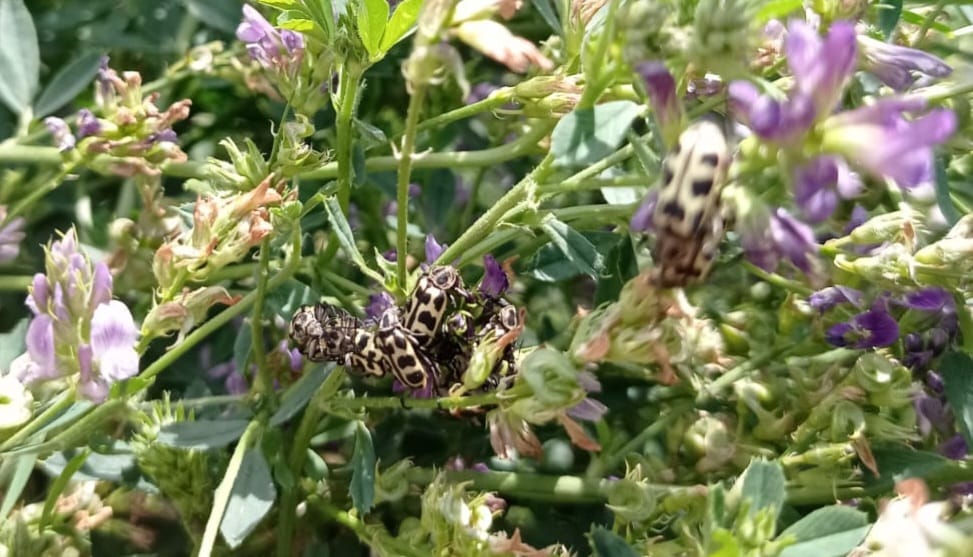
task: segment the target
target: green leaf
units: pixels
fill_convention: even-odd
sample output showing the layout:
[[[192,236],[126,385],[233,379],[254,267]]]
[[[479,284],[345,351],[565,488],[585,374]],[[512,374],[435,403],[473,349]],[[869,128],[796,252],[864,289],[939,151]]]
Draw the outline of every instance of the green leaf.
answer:
[[[0,77],[0,101],[7,105],[15,114],[21,114],[29,108],[39,83],[40,58],[36,30],[30,13],[26,8],[22,0],[0,0]]]
[[[235,368],[234,373],[240,373],[247,368],[247,362],[252,346],[252,329],[247,321],[238,331],[234,341],[233,356],[233,361]]]
[[[276,491],[268,463],[258,447],[250,447],[245,453],[238,473],[235,479],[227,506],[220,525],[220,531],[224,539],[231,549],[238,547],[255,528],[271,509],[276,498]]]
[[[289,321],[298,308],[304,305],[312,304],[320,300],[321,296],[306,284],[292,278],[286,281],[279,287],[268,293],[265,300],[264,311],[265,317],[279,316],[285,320]]]
[[[380,284],[384,284],[385,280],[380,274],[370,268],[366,263],[355,242],[353,234],[337,199],[333,196],[327,196],[323,204],[332,227],[342,248],[346,254],[359,268],[365,274]]]
[[[890,37],[895,29],[901,16],[903,8],[903,4],[902,0],[880,0],[874,5],[877,12],[878,26],[887,40]]]
[[[413,28],[416,22],[422,4],[422,0],[404,0],[398,4],[387,24],[380,44],[382,52],[386,52],[408,34]]]
[[[859,528],[868,524],[868,517],[865,513],[849,507],[840,505],[833,505],[814,510],[780,533],[779,538],[790,535],[795,537],[798,542],[806,541]]]
[[[350,486],[350,491],[354,505],[360,515],[365,515],[372,508],[374,497],[375,463],[376,458],[370,433],[364,423],[358,421],[355,436],[355,446],[351,461],[352,475]]]
[[[957,423],[969,446],[973,446],[973,361],[968,354],[961,352],[949,352],[943,356],[940,365],[940,372],[943,379],[946,398],[956,417]]]
[[[554,155],[556,166],[586,166],[598,161],[615,151],[624,138],[634,118],[638,115],[640,108],[636,103],[626,100],[609,102],[598,105],[593,108],[576,110],[563,117],[552,132],[551,151]]]
[[[282,20],[278,20],[279,27],[303,33],[310,33],[315,29],[315,25],[313,21],[305,18],[289,18]]]
[[[291,418],[307,404],[335,367],[334,363],[329,363],[324,366],[316,366],[302,376],[298,382],[292,385],[282,397],[280,406],[270,420],[270,426],[279,426]]]
[[[881,472],[881,478],[874,477],[870,472],[865,474],[865,482],[866,486],[886,485],[891,487],[894,482],[911,477],[927,477],[935,474],[949,466],[951,461],[936,453],[914,450],[910,447],[903,445],[896,445],[879,448],[873,448],[873,454],[878,468]]]
[[[849,554],[851,550],[858,546],[872,526],[866,525],[826,535],[785,547],[778,557],[842,557]]]
[[[157,439],[160,444],[176,447],[198,449],[208,449],[226,446],[240,438],[250,421],[239,419],[231,420],[199,420],[191,422],[179,422],[166,425],[160,429]]]
[[[802,0],[771,0],[764,3],[757,12],[756,19],[758,22],[765,23],[771,19],[781,19],[804,6]]]
[[[199,20],[209,26],[230,34],[234,33],[241,20],[241,13],[240,3],[236,0],[183,0],[186,10]]]
[[[4,522],[7,516],[20,497],[34,468],[38,454],[25,454],[5,459],[0,464],[0,478],[10,478],[8,483],[0,489],[4,493],[2,503],[0,507],[0,523]]]
[[[599,278],[593,302],[595,306],[616,300],[625,284],[632,278],[638,274],[638,265],[633,243],[629,235],[624,235],[619,239],[615,234],[604,233],[608,236],[612,236],[613,244],[609,248],[606,266],[607,272]],[[601,251],[599,242],[599,251]]]
[[[102,55],[98,52],[92,52],[82,55],[66,65],[55,75],[41,93],[36,101],[34,111],[35,118],[41,118],[54,112],[69,102],[85,88],[89,85],[97,72]]]
[[[750,516],[754,516],[760,510],[766,508],[772,509],[775,520],[779,513],[786,498],[785,479],[780,463],[761,460],[753,460],[742,475],[742,487],[741,492],[743,499],[752,501],[749,510]]]
[[[590,534],[590,541],[595,556],[600,557],[638,557],[638,554],[623,538],[601,526],[596,526]]]
[[[532,4],[544,20],[556,34],[563,35],[563,29],[559,18],[556,12],[555,5],[549,0],[532,0]]]
[[[9,332],[0,334],[0,370],[9,370],[10,363],[17,357],[25,352],[26,348],[25,340],[29,319],[25,318],[19,321]]]
[[[949,26],[939,21],[929,21],[929,19],[926,15],[909,10],[903,10],[901,17],[902,21],[914,25],[922,26],[925,25],[931,30],[948,35],[952,35],[953,31]]]
[[[362,4],[359,8],[357,21],[359,35],[372,61],[378,59],[385,53],[381,49],[381,43],[384,31],[388,23],[389,15],[389,6],[386,0],[362,0]]]
[[[942,157],[937,157],[935,161],[935,189],[937,202],[948,224],[952,226],[956,224],[961,216],[957,210],[952,200],[950,193],[950,186],[945,163]]]
[[[91,453],[81,467],[77,469],[73,477],[79,481],[92,481],[103,480],[125,485],[130,485],[147,492],[158,492],[157,488],[142,477],[134,456],[131,452],[106,454]],[[50,476],[55,477],[59,476],[68,465],[75,449],[68,451],[58,452],[38,463],[38,467]]]
[[[584,236],[556,218],[551,214],[547,214],[542,220],[541,227],[550,238],[552,242],[580,272],[596,278],[604,272],[604,259],[592,243],[587,240]]]

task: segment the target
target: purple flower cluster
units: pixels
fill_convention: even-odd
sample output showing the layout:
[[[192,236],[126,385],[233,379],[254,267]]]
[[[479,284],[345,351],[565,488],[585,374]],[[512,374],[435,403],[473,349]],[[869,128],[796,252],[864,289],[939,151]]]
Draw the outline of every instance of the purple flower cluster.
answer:
[[[849,287],[835,285],[816,292],[809,297],[809,305],[819,312],[824,313],[840,305],[848,304],[863,310],[846,321],[832,325],[825,333],[825,339],[832,345],[863,349],[890,346],[903,339],[903,363],[915,371],[924,371],[931,364],[932,360],[943,352],[956,336],[958,329],[955,301],[947,291],[939,288],[927,288],[901,296],[895,296],[885,293],[877,297],[870,307],[863,307],[864,293]]]
[[[302,35],[289,29],[278,29],[274,27],[254,8],[248,4],[244,4],[243,9],[244,20],[236,30],[236,37],[245,44],[250,57],[266,69],[288,73],[299,67],[304,54],[304,40]]]
[[[810,224],[822,223],[833,215],[841,200],[853,200],[863,192],[863,182],[855,170],[882,179],[892,179],[901,187],[910,188],[929,183],[933,177],[933,149],[950,137],[956,127],[956,117],[950,110],[938,108],[927,110],[924,99],[916,96],[891,96],[852,111],[839,111],[839,103],[859,63],[899,91],[912,84],[915,71],[937,78],[950,74],[950,68],[938,58],[912,49],[880,44],[857,35],[853,22],[833,21],[823,37],[808,23],[794,20],[784,30],[782,25],[775,26],[794,84],[784,99],[761,94],[753,83],[736,80],[728,85],[728,97],[734,114],[752,130],[756,140],[781,153],[779,160],[787,161],[795,202],[804,222],[782,208],[767,207],[758,195],[740,187],[736,196],[738,231],[748,259],[765,270],[774,270],[780,261],[788,260],[804,273],[810,273],[817,246]],[[644,62],[636,68],[644,84],[665,141],[669,146],[685,124],[673,76],[658,62]],[[646,230],[655,199],[649,195],[633,216],[631,224],[633,230]],[[848,323],[855,330],[866,324]]]
[[[809,219],[817,222],[829,216],[835,205],[835,194],[847,198],[856,195],[860,187],[858,180],[844,165],[845,161],[865,172],[879,178],[890,178],[909,189],[932,179],[932,147],[944,142],[955,130],[956,118],[952,111],[945,109],[925,110],[925,101],[918,97],[885,97],[868,106],[835,114],[845,87],[852,77],[858,58],[857,46],[862,41],[851,22],[833,22],[824,38],[804,22],[791,21],[784,47],[795,85],[786,100],[777,100],[759,93],[753,84],[739,80],[730,84],[729,97],[735,111],[760,139],[797,153],[806,148],[813,126],[820,135],[819,153],[794,170],[798,204]],[[933,76],[949,75],[949,68],[943,62],[925,53],[902,47],[878,49],[866,39],[868,68],[881,74],[906,73],[912,69],[925,69]]]
[[[139,356],[135,349],[139,332],[129,309],[121,302],[112,299],[112,277],[106,263],[100,262],[93,266],[88,258],[80,252],[76,232],[72,228],[59,240],[52,243],[47,250],[46,273],[35,275],[26,303],[34,315],[28,327],[26,342],[27,352],[11,364],[12,371],[26,384],[35,384],[46,380],[63,379],[76,380],[81,396],[95,402],[105,401],[112,383],[135,376],[139,370]]]

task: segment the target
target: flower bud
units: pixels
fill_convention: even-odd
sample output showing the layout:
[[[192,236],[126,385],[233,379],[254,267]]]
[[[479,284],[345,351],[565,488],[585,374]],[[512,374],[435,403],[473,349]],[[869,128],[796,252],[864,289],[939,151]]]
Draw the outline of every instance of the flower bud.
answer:
[[[454,47],[446,43],[437,43],[427,46],[420,46],[415,48],[410,56],[402,65],[402,73],[406,80],[407,89],[411,95],[419,87],[441,85],[449,75],[453,76],[461,90],[464,99],[469,93],[469,85],[466,79],[461,57]]]
[[[607,489],[607,508],[613,512],[618,520],[624,523],[640,524],[651,518],[657,507],[658,499],[649,486],[644,483],[626,478],[612,482]]]
[[[573,405],[583,398],[584,392],[578,383],[576,367],[566,355],[559,351],[547,348],[540,348],[530,353],[522,360],[520,374],[531,388],[534,396],[540,403],[549,408],[561,408]]]

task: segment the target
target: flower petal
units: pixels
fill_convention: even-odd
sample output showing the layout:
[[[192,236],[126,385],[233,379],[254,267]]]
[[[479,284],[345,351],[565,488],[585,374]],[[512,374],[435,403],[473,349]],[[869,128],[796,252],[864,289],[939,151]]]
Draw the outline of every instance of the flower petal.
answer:
[[[479,286],[480,291],[485,295],[492,298],[500,297],[509,287],[509,281],[507,276],[503,269],[492,255],[487,254],[484,258],[484,274]]]

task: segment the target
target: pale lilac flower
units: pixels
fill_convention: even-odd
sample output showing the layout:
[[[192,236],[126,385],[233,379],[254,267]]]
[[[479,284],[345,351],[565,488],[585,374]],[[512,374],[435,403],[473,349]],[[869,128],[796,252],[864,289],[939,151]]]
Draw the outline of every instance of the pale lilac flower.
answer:
[[[824,155],[815,158],[796,170],[794,178],[796,203],[807,220],[812,223],[819,223],[829,218],[837,207],[839,199],[851,199],[860,194],[863,188],[860,178],[848,168],[844,161],[834,156]]]
[[[101,130],[101,124],[89,109],[80,109],[77,115],[76,123],[78,131],[78,139],[83,138],[88,136],[95,135]]]
[[[493,256],[488,254],[484,258],[484,275],[480,283],[479,289],[485,295],[491,298],[497,298],[501,296],[509,286],[509,281],[507,276],[503,269]]]
[[[25,303],[35,315],[29,323],[25,342],[28,352],[17,360],[10,370],[28,385],[47,380],[77,378],[78,394],[94,402],[104,401],[113,383],[132,377],[139,372],[139,356],[135,349],[139,332],[129,309],[120,301],[112,300],[112,278],[104,261],[93,265],[79,250],[75,233],[72,229],[59,240],[52,243],[47,250],[46,274],[36,274]]]
[[[916,82],[915,72],[936,78],[948,77],[952,72],[952,68],[939,58],[921,50],[906,47],[887,43],[862,35],[857,38],[858,45],[861,51],[861,62],[863,69],[875,75],[888,86],[897,91],[904,91]]]
[[[445,250],[449,246],[446,244],[440,244],[432,234],[428,234],[425,239],[425,260],[427,264],[431,264],[435,262]]]
[[[887,311],[874,309],[854,316],[851,320],[834,325],[826,332],[825,339],[831,344],[837,346],[848,346],[859,349],[889,346],[895,343],[899,337],[899,327],[897,322]]]
[[[567,415],[580,420],[594,422],[599,421],[607,412],[609,408],[599,401],[588,396],[572,407],[566,410]],[[588,371],[582,371],[577,376],[578,384],[583,388],[586,393],[596,393],[601,392],[601,386],[594,374]]]
[[[823,313],[835,307],[840,304],[849,303],[858,307],[861,307],[863,295],[860,291],[849,287],[839,285],[822,289],[811,294],[808,299],[808,302],[811,307],[819,312]]]
[[[76,144],[76,138],[71,132],[67,124],[63,119],[55,117],[48,117],[44,119],[44,123],[54,140],[60,152],[65,152],[74,148]]]
[[[216,365],[207,370],[207,376],[213,379],[222,380],[227,393],[233,395],[240,395],[245,394],[249,391],[249,386],[246,379],[243,374],[239,372],[234,362],[232,360]]]
[[[648,192],[631,218],[629,226],[632,232],[646,233],[654,231],[654,222],[653,217],[656,205],[657,205],[659,192],[658,188],[653,188]]]
[[[19,255],[20,245],[25,237],[23,229],[26,221],[21,217],[15,217],[7,222],[7,215],[8,211],[6,206],[0,206],[0,263],[11,261],[15,259]]]
[[[932,109],[921,116],[910,119],[905,118],[905,113],[916,113],[924,108],[926,102],[919,97],[909,98],[886,98],[872,105],[839,114],[828,119],[824,124],[823,146],[828,151],[840,154],[851,163],[875,176],[892,178],[900,187],[911,188],[933,180],[933,147],[943,143],[953,134],[957,125],[956,115],[948,109]]]
[[[781,260],[785,258],[806,274],[812,270],[812,258],[818,249],[813,232],[809,226],[790,215],[785,209],[778,208],[764,218],[756,219],[752,222],[743,223],[739,230],[742,246],[749,262],[767,271],[774,271]]]
[[[254,8],[248,4],[243,4],[243,11],[244,19],[238,27],[236,33],[237,38],[246,44],[247,50],[250,56],[265,68],[277,71],[288,71],[296,66],[303,57],[304,47],[304,41],[301,35],[291,30],[279,30],[274,27]]]

